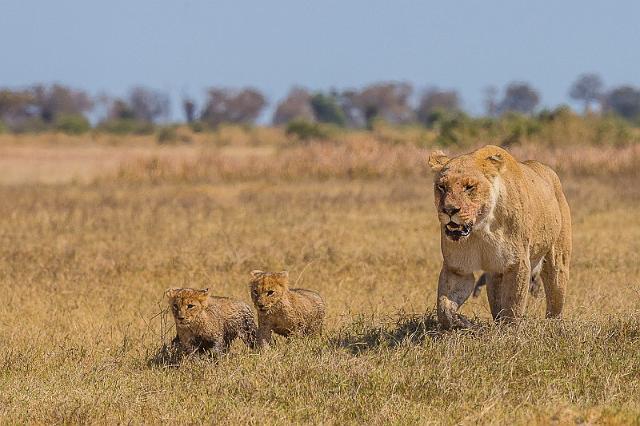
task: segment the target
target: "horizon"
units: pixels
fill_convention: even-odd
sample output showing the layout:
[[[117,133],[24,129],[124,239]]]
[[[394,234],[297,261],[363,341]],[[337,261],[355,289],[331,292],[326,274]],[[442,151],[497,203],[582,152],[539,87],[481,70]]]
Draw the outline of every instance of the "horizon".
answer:
[[[7,59],[0,73],[0,87],[24,87],[39,83],[60,83],[97,95],[101,93],[122,97],[130,87],[139,85],[167,92],[171,99],[171,120],[183,117],[180,100],[187,95],[201,101],[207,87],[255,87],[264,93],[270,103],[259,122],[269,121],[275,106],[294,85],[313,90],[359,88],[378,81],[407,81],[418,91],[431,87],[458,90],[465,110],[474,116],[483,113],[484,88],[494,86],[502,93],[507,83],[525,81],[541,93],[540,109],[566,104],[578,109],[580,105],[568,98],[569,87],[581,73],[593,72],[601,75],[607,88],[626,84],[640,86],[640,63],[637,52],[630,51],[640,35],[635,19],[640,11],[640,5],[630,1],[618,2],[614,8],[600,2],[524,3],[480,5],[469,2],[454,5],[369,2],[358,0],[345,5],[335,1],[305,6],[290,0],[268,5],[248,1],[211,3],[193,0],[157,7],[152,0],[144,0],[131,4],[122,0],[97,5],[71,0],[58,4],[30,0],[4,6],[0,19],[0,43]]]

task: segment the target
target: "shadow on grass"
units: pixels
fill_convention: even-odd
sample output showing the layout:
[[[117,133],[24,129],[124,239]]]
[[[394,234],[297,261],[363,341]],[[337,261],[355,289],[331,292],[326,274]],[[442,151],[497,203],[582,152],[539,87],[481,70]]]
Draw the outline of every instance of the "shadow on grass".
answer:
[[[392,348],[402,345],[420,345],[428,338],[434,339],[443,333],[440,329],[435,315],[431,313],[426,315],[399,315],[393,322],[372,324],[363,318],[358,318],[351,324],[340,330],[337,337],[330,340],[330,345],[336,347],[344,349],[355,355],[378,348]]]
[[[163,344],[152,356],[147,359],[147,367],[171,368],[175,368],[179,367],[181,362],[185,357],[186,354],[178,348],[174,341],[170,344]]]
[[[330,346],[345,349],[355,355],[379,348],[393,348],[403,345],[420,345],[427,339],[437,339],[449,333],[439,327],[435,311],[424,315],[415,315],[399,314],[395,319],[382,323],[373,324],[362,317],[357,319],[351,324],[339,331],[337,337],[330,339]],[[473,320],[473,328],[465,330],[471,333],[482,328],[482,323]]]

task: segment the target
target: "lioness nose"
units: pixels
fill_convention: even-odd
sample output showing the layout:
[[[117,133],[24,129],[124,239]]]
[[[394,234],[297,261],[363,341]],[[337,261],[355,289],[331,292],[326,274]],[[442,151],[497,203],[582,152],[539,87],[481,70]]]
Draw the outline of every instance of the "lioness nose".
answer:
[[[460,211],[460,208],[458,208],[451,206],[445,206],[442,211],[450,216],[452,216]]]

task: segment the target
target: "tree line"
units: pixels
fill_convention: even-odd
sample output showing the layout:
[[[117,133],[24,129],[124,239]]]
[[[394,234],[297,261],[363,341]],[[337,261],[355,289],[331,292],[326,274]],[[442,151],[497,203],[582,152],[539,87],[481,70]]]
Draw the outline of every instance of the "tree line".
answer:
[[[171,109],[170,97],[165,92],[142,86],[133,87],[124,97],[92,96],[81,90],[58,84],[46,85],[39,84],[23,89],[0,89],[0,129],[17,132],[47,130],[51,129],[73,133],[80,133],[91,128],[89,117],[98,110],[102,112],[95,125],[98,129],[122,133],[151,131],[154,125],[168,121]],[[411,84],[404,82],[377,82],[358,89],[315,91],[295,86],[275,106],[271,124],[278,126],[294,122],[327,123],[342,127],[367,128],[377,119],[398,125],[418,123],[431,127],[444,114],[464,114],[461,97],[456,90],[433,87],[417,92]],[[181,105],[185,122],[194,126],[214,128],[223,123],[242,124],[254,124],[269,104],[265,95],[255,88],[235,89],[214,87],[207,90],[204,100],[200,105],[194,98],[184,98]],[[582,104],[585,114],[596,113],[614,114],[640,126],[640,89],[628,84],[607,89],[598,74],[583,74],[578,77],[567,92],[571,99]],[[532,114],[539,109],[540,93],[527,82],[511,82],[501,92],[495,87],[486,88],[485,96],[485,114],[489,117],[498,117],[508,113]]]

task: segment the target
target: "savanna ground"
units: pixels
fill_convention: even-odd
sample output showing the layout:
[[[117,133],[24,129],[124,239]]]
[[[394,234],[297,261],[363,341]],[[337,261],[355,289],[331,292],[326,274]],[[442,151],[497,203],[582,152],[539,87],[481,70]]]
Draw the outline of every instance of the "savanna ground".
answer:
[[[0,385],[0,423],[9,423],[366,423],[426,423],[615,424],[640,423],[640,188],[640,151],[637,147],[568,149],[514,147],[517,155],[545,160],[559,169],[572,210],[574,253],[565,316],[561,321],[543,320],[544,299],[529,298],[528,318],[515,325],[492,325],[485,296],[469,300],[462,311],[481,324],[473,331],[440,332],[434,320],[436,285],[441,259],[430,177],[423,164],[426,150],[374,144],[344,148],[313,144],[300,148],[202,151],[194,147],[157,148],[143,143],[131,149],[94,141],[86,145],[48,141],[4,143],[0,174]],[[323,337],[278,342],[258,355],[238,345],[223,359],[185,359],[178,368],[148,363],[173,332],[162,295],[171,286],[209,287],[216,294],[233,296],[249,302],[248,272],[257,268],[272,270],[288,269],[296,285],[320,291],[329,309]]]

